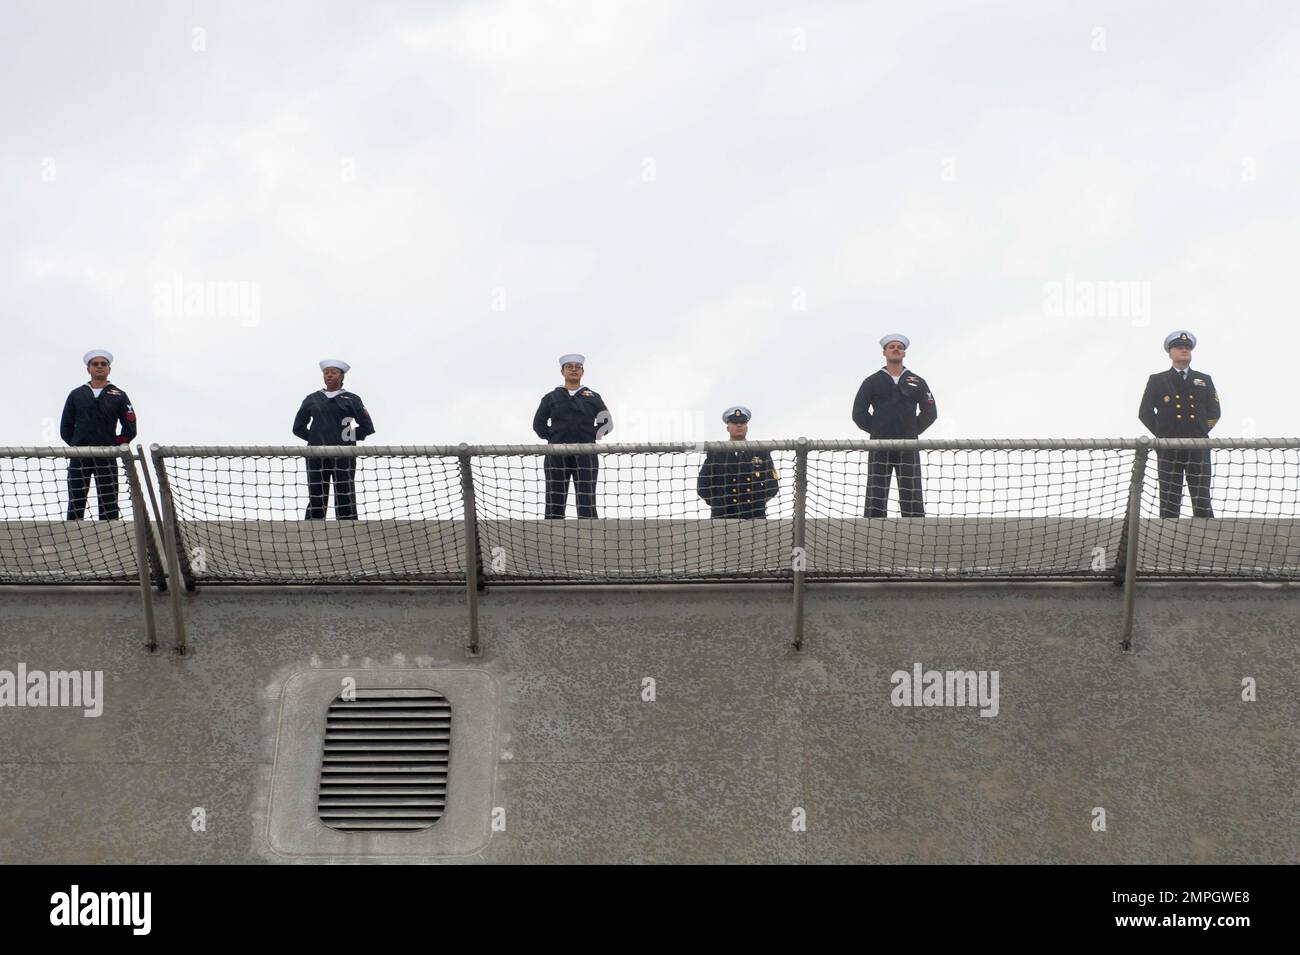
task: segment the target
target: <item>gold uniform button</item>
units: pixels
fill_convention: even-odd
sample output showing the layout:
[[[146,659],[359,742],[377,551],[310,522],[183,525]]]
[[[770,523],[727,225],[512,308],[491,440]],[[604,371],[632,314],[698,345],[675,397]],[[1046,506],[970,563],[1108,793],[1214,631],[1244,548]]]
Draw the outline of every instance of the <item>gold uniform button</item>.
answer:
[[[1195,415],[1189,415],[1190,419],[1193,420],[1195,419]]]
[[[1182,416],[1180,415],[1176,415],[1176,419],[1181,419]]]
[[[1176,404],[1175,407],[1179,409],[1181,409],[1181,404]]]

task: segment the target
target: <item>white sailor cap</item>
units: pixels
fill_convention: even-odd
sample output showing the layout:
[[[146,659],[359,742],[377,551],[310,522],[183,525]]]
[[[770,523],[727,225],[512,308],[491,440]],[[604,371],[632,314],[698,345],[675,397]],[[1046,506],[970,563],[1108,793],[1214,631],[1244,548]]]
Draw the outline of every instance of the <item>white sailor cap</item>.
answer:
[[[723,414],[722,419],[725,423],[747,423],[752,417],[750,410],[746,407],[737,405],[729,407]]]
[[[1167,351],[1176,346],[1180,347],[1195,348],[1197,339],[1195,335],[1189,331],[1185,330],[1176,330],[1168,334],[1164,340],[1164,346]]]
[[[567,353],[559,357],[559,364],[562,366],[569,363],[575,363],[585,366],[585,355],[574,353]]]
[[[101,357],[107,360],[110,365],[114,362],[112,353],[104,349],[93,349],[86,352],[83,358],[83,364],[88,365],[93,358]]]
[[[319,366],[322,371],[331,367],[339,369],[342,373],[346,374],[350,370],[350,366],[347,362],[337,359],[327,359],[319,362]]]
[[[892,333],[885,336],[880,339],[880,346],[884,349],[891,341],[897,341],[902,344],[905,350],[910,348],[910,341],[906,336],[899,333]]]

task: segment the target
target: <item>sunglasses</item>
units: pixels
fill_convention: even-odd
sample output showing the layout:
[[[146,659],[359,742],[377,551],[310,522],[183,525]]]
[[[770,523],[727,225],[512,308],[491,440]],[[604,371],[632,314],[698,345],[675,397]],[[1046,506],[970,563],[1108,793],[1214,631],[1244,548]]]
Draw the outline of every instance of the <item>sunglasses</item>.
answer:
[[[109,363],[105,361],[93,361],[89,363],[91,367],[109,367]]]

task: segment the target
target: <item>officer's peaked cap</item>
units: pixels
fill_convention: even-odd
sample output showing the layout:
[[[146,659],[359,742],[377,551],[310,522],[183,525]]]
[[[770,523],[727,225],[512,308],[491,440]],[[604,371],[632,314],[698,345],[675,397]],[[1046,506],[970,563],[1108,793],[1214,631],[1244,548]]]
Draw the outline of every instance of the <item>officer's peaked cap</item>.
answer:
[[[746,423],[751,420],[752,415],[749,409],[743,406],[731,406],[723,413],[722,420],[726,423]]]
[[[1168,334],[1164,340],[1164,346],[1167,352],[1174,346],[1182,347],[1195,348],[1197,340],[1195,335],[1189,331],[1183,330],[1176,330]]]

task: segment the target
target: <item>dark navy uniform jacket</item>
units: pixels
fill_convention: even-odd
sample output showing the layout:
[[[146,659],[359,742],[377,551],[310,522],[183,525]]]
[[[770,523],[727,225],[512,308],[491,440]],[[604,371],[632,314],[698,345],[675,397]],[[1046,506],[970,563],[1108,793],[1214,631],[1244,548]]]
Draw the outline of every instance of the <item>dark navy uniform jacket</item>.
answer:
[[[602,412],[608,413],[606,406],[599,394],[586,387],[581,387],[571,397],[565,387],[557,387],[542,398],[533,421],[533,429],[539,438],[552,444],[581,443],[595,443],[598,426],[595,419]]]
[[[343,446],[352,445],[375,432],[371,417],[357,394],[345,390],[333,398],[328,397],[322,389],[308,395],[302,403],[293,424],[294,435],[308,442],[309,446]],[[344,423],[350,417],[355,423],[354,433],[350,439],[346,434],[348,425]]]
[[[108,381],[97,399],[90,385],[86,384],[72,391],[67,398],[61,419],[60,434],[65,443],[73,447],[106,446],[128,443],[137,436],[136,416],[128,395]],[[122,427],[121,434],[116,433],[119,422]]]
[[[1188,367],[1186,380],[1173,368],[1149,377],[1139,409],[1139,419],[1157,438],[1206,438],[1221,416],[1221,407],[1214,383],[1209,375]]]
[[[884,368],[864,380],[856,396],[853,408],[853,419],[856,425],[875,439],[916,439],[937,420],[937,406],[927,383],[912,371],[904,368],[899,383],[895,384],[888,372]]]
[[[766,518],[765,503],[779,493],[779,477],[769,452],[711,451],[707,455],[697,480],[697,493],[709,504],[714,518]]]

